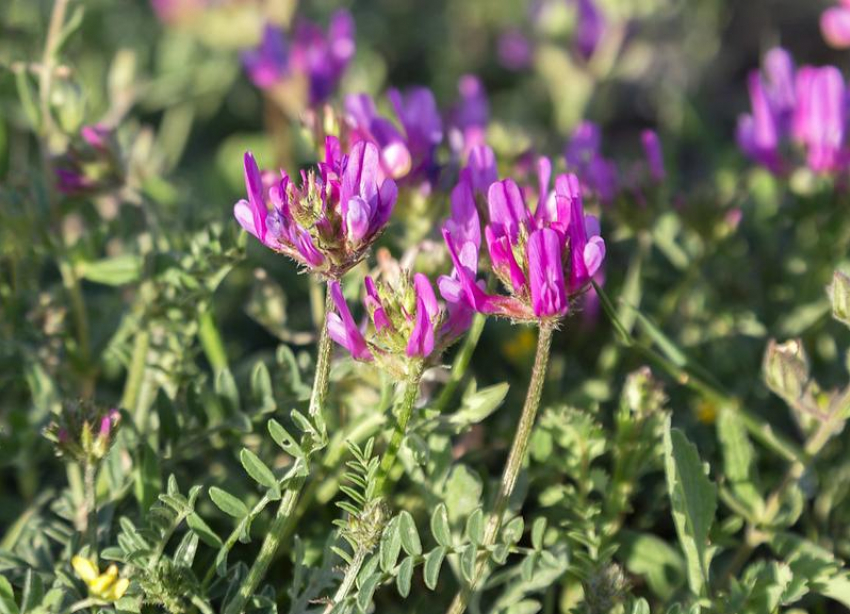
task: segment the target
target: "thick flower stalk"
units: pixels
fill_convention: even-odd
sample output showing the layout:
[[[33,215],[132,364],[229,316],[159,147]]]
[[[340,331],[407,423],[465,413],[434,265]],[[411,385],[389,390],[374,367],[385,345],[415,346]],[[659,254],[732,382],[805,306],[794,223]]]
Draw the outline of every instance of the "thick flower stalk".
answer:
[[[508,296],[488,294],[477,274],[481,236],[471,183],[463,178],[453,194],[453,218],[444,226],[443,234],[455,268],[452,276],[440,278],[440,289],[446,300],[460,302],[479,312],[531,323],[556,322],[568,313],[570,298],[583,292],[605,258],[605,244],[599,233],[596,217],[584,215],[580,186],[575,175],[561,175],[556,179],[554,193],[548,191],[550,164],[543,158],[540,165],[540,188],[537,208],[533,213],[526,205],[522,192],[515,182],[509,179],[493,183],[488,190],[489,223],[484,229],[492,269],[508,292]]]
[[[363,259],[374,242],[385,229],[397,197],[397,189],[393,180],[380,178],[378,149],[369,142],[356,143],[347,156],[342,154],[339,142],[335,137],[327,137],[325,160],[317,165],[317,169],[301,173],[300,187],[283,170],[279,180],[271,174],[261,174],[252,155],[246,152],[244,162],[248,200],[241,200],[234,206],[234,215],[242,227],[268,247],[288,256],[309,270],[328,279],[337,279]]]
[[[837,172],[847,167],[848,157],[845,141],[847,122],[846,99],[846,86],[841,72],[833,66],[818,67],[806,66],[796,69],[790,54],[782,48],[775,48],[766,54],[764,70],[751,73],[748,82],[752,111],[740,117],[737,129],[738,144],[746,155],[775,174],[785,174],[795,166],[786,151],[796,148],[805,159],[805,165],[815,173],[826,174]]]
[[[348,11],[340,10],[332,14],[327,34],[318,25],[306,20],[300,21],[296,24],[290,44],[282,28],[270,23],[265,25],[260,43],[254,48],[242,53],[243,64],[249,76],[256,86],[262,89],[271,89],[286,84],[293,78],[306,80],[309,92],[309,102],[311,106],[320,104],[332,95],[355,53],[354,20]]]
[[[482,281],[477,279],[478,253],[480,249],[481,233],[470,173],[463,173],[452,195],[452,216],[445,224],[443,234],[455,267],[452,275],[440,279],[440,291],[447,300],[458,302],[480,312],[539,325],[539,334],[535,362],[526,398],[494,505],[486,527],[482,547],[494,545],[499,534],[508,502],[513,492],[524,460],[539,406],[546,373],[553,332],[568,311],[570,299],[584,291],[604,260],[605,248],[596,219],[584,213],[579,181],[575,175],[561,175],[556,179],[554,192],[550,192],[551,163],[543,157],[538,162],[538,204],[533,212],[527,207],[521,189],[511,180],[497,181],[490,186],[487,198],[489,221],[484,230],[493,271],[508,292],[508,296],[488,294]],[[484,554],[478,561],[472,581],[457,594],[449,609],[450,614],[463,613],[487,566],[488,558]]]

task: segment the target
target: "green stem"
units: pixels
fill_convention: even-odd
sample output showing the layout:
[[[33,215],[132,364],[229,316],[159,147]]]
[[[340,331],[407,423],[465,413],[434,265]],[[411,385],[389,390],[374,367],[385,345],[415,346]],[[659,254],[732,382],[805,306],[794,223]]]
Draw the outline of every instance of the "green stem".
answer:
[[[340,603],[346,598],[354,585],[368,552],[365,547],[358,548],[352,561],[347,570],[343,580],[337,591],[329,603],[327,604],[323,614],[330,614],[336,607]]]
[[[207,306],[206,308],[202,309],[199,315],[199,326],[198,335],[206,356],[215,373],[228,368],[227,354],[222,339],[215,321],[211,306]]]
[[[86,531],[90,549],[89,557],[97,562],[98,556],[97,525],[96,481],[97,473],[97,465],[93,462],[89,461],[85,463],[84,476],[85,507],[87,516],[86,527]]]
[[[486,321],[486,315],[476,312],[472,323],[453,362],[449,379],[434,404],[434,408],[442,413],[451,401],[458,387],[466,374],[474,352],[480,340]]]
[[[318,346],[317,365],[314,383],[310,399],[309,410],[310,416],[314,418],[320,416],[325,424],[323,411],[329,387],[329,381],[332,341],[328,333],[327,317],[323,321]],[[323,312],[328,313],[332,308],[332,300],[330,290],[330,284],[326,283],[325,308]]]
[[[135,411],[137,406],[140,393],[140,389],[144,378],[147,362],[147,357],[150,341],[150,335],[147,329],[143,327],[136,332],[131,359],[127,375],[124,391],[122,395],[121,404],[123,408]]]
[[[285,492],[273,521],[268,530],[256,559],[233,599],[224,610],[224,614],[243,614],[248,602],[264,578],[285,534],[291,517],[296,507],[305,482],[304,478],[295,478]],[[316,370],[310,401],[310,415],[324,424],[322,413],[329,386],[329,375],[331,363],[331,341],[327,331],[327,320],[325,319],[320,337]],[[326,296],[326,314],[331,308],[331,297],[329,287]]]
[[[90,397],[93,392],[93,382],[90,377],[91,361],[90,332],[86,306],[79,279],[73,266],[67,258],[63,247],[59,256],[59,268],[64,288],[68,294],[79,350],[79,355],[85,371],[82,381],[83,397]]]
[[[499,490],[485,532],[481,545],[486,548],[495,544],[509,500],[513,492],[526,455],[527,449],[539,406],[546,374],[554,329],[551,325],[542,324],[540,328],[535,359],[526,398],[511,449],[505,465]],[[488,561],[488,555],[486,551],[479,559],[472,582],[464,586],[456,595],[447,614],[462,614],[466,609],[470,599],[475,593]]]
[[[383,454],[375,482],[374,493],[378,496],[382,495],[387,479],[394,466],[406,432],[419,393],[420,383],[425,364],[421,359],[410,365],[408,376],[405,385],[402,399],[395,412],[395,425],[387,448]]]

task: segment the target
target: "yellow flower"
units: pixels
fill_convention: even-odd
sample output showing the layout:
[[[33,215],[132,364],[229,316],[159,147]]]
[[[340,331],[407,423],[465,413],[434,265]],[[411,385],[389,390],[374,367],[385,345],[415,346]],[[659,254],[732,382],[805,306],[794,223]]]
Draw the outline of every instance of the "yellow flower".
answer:
[[[119,572],[117,566],[113,564],[106,569],[105,573],[101,574],[96,564],[92,561],[80,556],[73,556],[71,563],[73,568],[76,573],[87,585],[91,596],[107,601],[116,601],[124,595],[131,582],[126,578],[119,578]]]
[[[703,400],[696,406],[696,416],[698,421],[707,425],[712,425],[715,423],[717,416],[717,408],[714,403]]]

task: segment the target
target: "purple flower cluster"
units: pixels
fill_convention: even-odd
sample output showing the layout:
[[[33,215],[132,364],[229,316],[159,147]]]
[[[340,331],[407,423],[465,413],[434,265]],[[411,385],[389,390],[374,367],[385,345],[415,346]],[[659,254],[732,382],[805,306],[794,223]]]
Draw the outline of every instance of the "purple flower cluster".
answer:
[[[120,157],[111,129],[101,124],[82,126],[79,137],[73,141],[65,154],[56,159],[55,165],[56,187],[60,192],[69,195],[86,195],[105,190],[120,185],[123,172],[121,168]]]
[[[830,66],[820,67],[804,66],[797,69],[789,53],[782,48],[775,48],[766,54],[763,72],[755,71],[750,75],[748,83],[752,111],[739,119],[737,138],[740,147],[747,156],[777,174],[785,173],[793,167],[790,155],[794,146],[805,153],[805,164],[814,172],[822,174],[832,173],[846,168],[848,160],[845,138],[847,119],[847,91],[843,76],[837,68]]]
[[[426,359],[448,346],[466,330],[469,321],[459,322],[451,309],[444,312],[437,299],[431,283],[425,275],[416,272],[412,277],[406,273],[400,273],[387,281],[377,281],[371,277],[365,277],[365,295],[363,303],[372,326],[366,332],[357,325],[343,296],[339,282],[332,282],[330,288],[331,295],[336,311],[328,314],[328,332],[332,339],[348,350],[355,359],[367,362],[377,360],[391,369],[399,357],[410,359]]]
[[[387,224],[397,197],[397,188],[393,179],[383,179],[380,171],[379,152],[373,144],[366,142],[355,143],[348,155],[343,155],[338,138],[327,137],[325,147],[325,160],[308,172],[302,172],[300,187],[282,170],[279,180],[270,173],[263,177],[251,153],[246,153],[244,158],[245,178],[248,200],[240,200],[234,207],[235,217],[242,227],[268,247],[284,254],[311,270],[335,280],[361,261]]]
[[[488,222],[484,230],[492,270],[509,292],[509,296],[488,294],[483,281],[478,279],[478,262],[481,245],[481,230],[470,172],[464,172],[452,195],[452,217],[443,227],[443,234],[454,265],[453,274],[439,279],[441,294],[451,303],[459,303],[471,310],[521,321],[557,320],[568,312],[570,298],[584,291],[604,260],[605,247],[596,218],[584,214],[580,184],[574,174],[557,176],[554,191],[550,191],[551,163],[544,157],[538,163],[539,190],[536,209],[532,212],[526,204],[523,192],[512,179],[493,182],[487,190]]]
[[[340,10],[332,15],[327,33],[315,24],[303,19],[296,24],[290,44],[282,28],[273,24],[265,24],[261,41],[257,47],[243,52],[242,58],[246,71],[256,86],[262,89],[274,88],[293,76],[307,78],[309,90],[309,101],[311,105],[319,104],[331,96],[355,53],[354,26],[353,18],[348,11]]]

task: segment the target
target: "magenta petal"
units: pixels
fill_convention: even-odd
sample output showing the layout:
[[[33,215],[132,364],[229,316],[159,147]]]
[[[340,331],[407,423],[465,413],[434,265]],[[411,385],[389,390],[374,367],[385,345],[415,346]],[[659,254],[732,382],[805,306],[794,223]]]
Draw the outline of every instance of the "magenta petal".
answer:
[[[477,285],[475,277],[477,271],[464,264],[459,256],[450,231],[444,228],[443,231],[443,236],[454,265],[458,280],[463,288],[467,300],[472,308],[483,313],[491,313],[494,297],[488,295]]]
[[[476,247],[480,247],[481,237],[480,223],[469,172],[465,168],[461,174],[460,181],[451,192],[451,217],[445,224],[455,238],[462,244],[469,242],[473,243]]]
[[[493,183],[488,190],[488,203],[491,223],[495,226],[504,227],[511,242],[515,242],[519,234],[520,226],[528,224],[529,214],[524,202],[521,191],[516,183],[511,178]]]
[[[414,276],[414,287],[418,298],[423,302],[428,316],[431,320],[439,314],[439,306],[431,283],[425,274],[417,273]]]
[[[253,156],[250,152],[246,152],[244,156],[244,174],[246,187],[248,195],[248,200],[252,213],[254,221],[253,225],[255,232],[251,233],[256,236],[265,243],[266,227],[265,220],[267,216],[268,212],[263,196],[263,185],[261,175],[256,162]]]
[[[435,342],[435,338],[433,325],[428,313],[428,308],[420,295],[417,299],[416,317],[413,330],[407,344],[406,352],[409,357],[419,356],[420,357],[428,357],[433,351]]]
[[[583,253],[583,257],[588,276],[591,278],[598,272],[605,257],[606,251],[605,241],[600,236],[594,236],[589,239]]]
[[[495,155],[492,149],[485,145],[481,145],[472,148],[469,155],[468,165],[473,191],[485,197],[490,187],[490,186],[498,180],[497,168]]]
[[[651,177],[655,182],[660,183],[664,181],[666,174],[660,140],[656,132],[651,130],[644,130],[641,136],[642,143],[646,157]]]
[[[328,333],[334,341],[349,351],[355,359],[366,361],[372,360],[372,355],[367,346],[365,339],[354,321],[343,295],[339,282],[333,281],[330,285],[330,294],[337,313],[327,313]]]
[[[343,204],[343,210],[342,214],[344,219],[346,239],[355,246],[360,244],[369,232],[372,214],[369,204],[363,199],[356,195]]]
[[[563,270],[561,240],[557,232],[547,227],[533,232],[528,239],[527,252],[532,307],[537,317],[547,317],[563,315],[567,312],[568,304]]]

